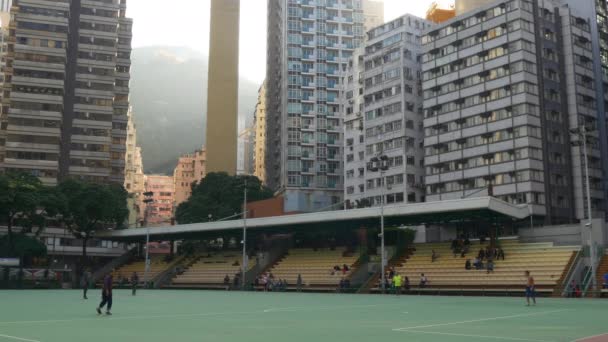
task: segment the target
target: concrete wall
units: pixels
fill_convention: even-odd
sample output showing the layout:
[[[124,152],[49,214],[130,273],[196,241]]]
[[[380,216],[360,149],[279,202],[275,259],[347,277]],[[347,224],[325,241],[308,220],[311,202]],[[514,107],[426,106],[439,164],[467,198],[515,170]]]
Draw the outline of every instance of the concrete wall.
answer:
[[[462,15],[463,14],[474,10],[484,5],[486,5],[496,1],[490,0],[456,0],[455,3],[456,16]]]
[[[572,225],[546,226],[541,226],[533,228],[520,228],[518,234],[522,242],[552,242],[557,245],[579,245],[582,243],[581,234],[581,226],[577,223]]]

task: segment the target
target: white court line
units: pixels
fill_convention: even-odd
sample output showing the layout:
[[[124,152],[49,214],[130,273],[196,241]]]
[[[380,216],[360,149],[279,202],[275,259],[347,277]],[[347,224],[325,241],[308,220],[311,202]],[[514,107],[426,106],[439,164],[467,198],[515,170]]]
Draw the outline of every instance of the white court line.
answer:
[[[521,317],[526,317],[546,314],[559,312],[568,311],[566,308],[562,310],[557,310],[538,312],[534,313],[520,314],[506,316],[487,318],[456,322],[444,323],[435,324],[429,325],[418,326],[398,328],[392,329],[394,331],[406,331],[414,329],[420,329],[436,327],[445,326],[456,325],[470,323],[489,321],[505,319]]]
[[[6,335],[1,335],[0,333],[0,337],[2,337],[15,340],[27,342],[40,342],[42,341],[27,339],[14,336]]]
[[[0,322],[0,325],[11,324],[22,324],[45,323],[56,323],[71,322],[84,321],[111,320],[136,320],[140,319],[161,318],[179,318],[214,316],[228,315],[239,314],[259,314],[261,311],[251,311],[247,312],[235,312],[213,313],[186,314],[166,315],[133,316],[124,316],[126,317],[114,316],[109,317],[107,316],[100,316],[93,318],[78,318],[74,319],[54,320],[23,321],[12,321]]]
[[[447,333],[435,332],[424,331],[410,330],[403,330],[406,332],[414,333],[431,334],[449,336],[468,337],[472,337],[488,339],[496,339],[503,340],[518,341],[541,342],[555,342],[553,341],[541,340],[521,338],[506,337],[492,336],[479,335],[465,334]]]

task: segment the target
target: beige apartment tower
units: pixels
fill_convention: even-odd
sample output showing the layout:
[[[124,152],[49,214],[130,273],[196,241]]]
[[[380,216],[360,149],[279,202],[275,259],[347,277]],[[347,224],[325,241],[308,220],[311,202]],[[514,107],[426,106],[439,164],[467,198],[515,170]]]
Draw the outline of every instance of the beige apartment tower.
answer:
[[[238,91],[239,28],[240,0],[211,0],[211,19],[209,57],[206,140],[207,152],[207,172],[226,172],[230,174],[236,174],[237,151]]]

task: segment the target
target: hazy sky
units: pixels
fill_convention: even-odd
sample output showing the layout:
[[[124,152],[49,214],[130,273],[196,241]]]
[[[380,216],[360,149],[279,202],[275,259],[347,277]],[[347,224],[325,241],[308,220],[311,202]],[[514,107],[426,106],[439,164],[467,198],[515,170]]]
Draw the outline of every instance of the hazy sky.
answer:
[[[208,47],[209,17],[210,0],[128,0],[128,15],[134,19],[133,38],[133,46],[138,47],[155,45],[186,46],[207,54]],[[240,73],[249,79],[261,83],[265,77],[266,39],[266,6],[267,0],[241,0]],[[385,6],[385,21],[389,21],[401,15],[408,13],[420,16],[424,16],[432,0],[384,0]],[[439,3],[449,3],[451,0],[440,0]]]

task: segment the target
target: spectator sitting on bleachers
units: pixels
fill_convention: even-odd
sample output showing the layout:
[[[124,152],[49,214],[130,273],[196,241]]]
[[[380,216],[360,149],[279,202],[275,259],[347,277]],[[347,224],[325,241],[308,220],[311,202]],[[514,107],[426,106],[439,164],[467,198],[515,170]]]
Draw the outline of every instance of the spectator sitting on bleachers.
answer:
[[[428,280],[424,273],[421,274],[421,275],[419,287],[421,288],[425,288],[428,282]]]
[[[501,248],[499,248],[497,252],[496,260],[500,259],[504,260],[505,258],[504,250]]]
[[[483,262],[478,258],[475,259],[473,264],[476,270],[479,270],[483,268]]]
[[[392,266],[389,270],[388,277],[392,279],[392,278],[395,274],[394,266],[393,268]]]
[[[342,271],[343,274],[345,274],[349,271],[349,267],[345,264],[343,264]]]
[[[431,258],[432,260],[430,261],[435,262],[437,260],[438,256],[438,255],[435,250],[432,250],[432,254]]]
[[[478,259],[482,260],[484,259],[486,254],[484,249],[480,249],[480,250],[477,257]]]
[[[465,269],[467,270],[471,270],[472,266],[471,265],[471,260],[469,259],[467,259],[465,265]]]
[[[608,272],[606,272],[603,277],[604,281],[603,285],[603,289],[608,289]]]
[[[494,273],[494,264],[492,259],[489,259],[487,262],[486,267],[488,275],[489,273]]]

